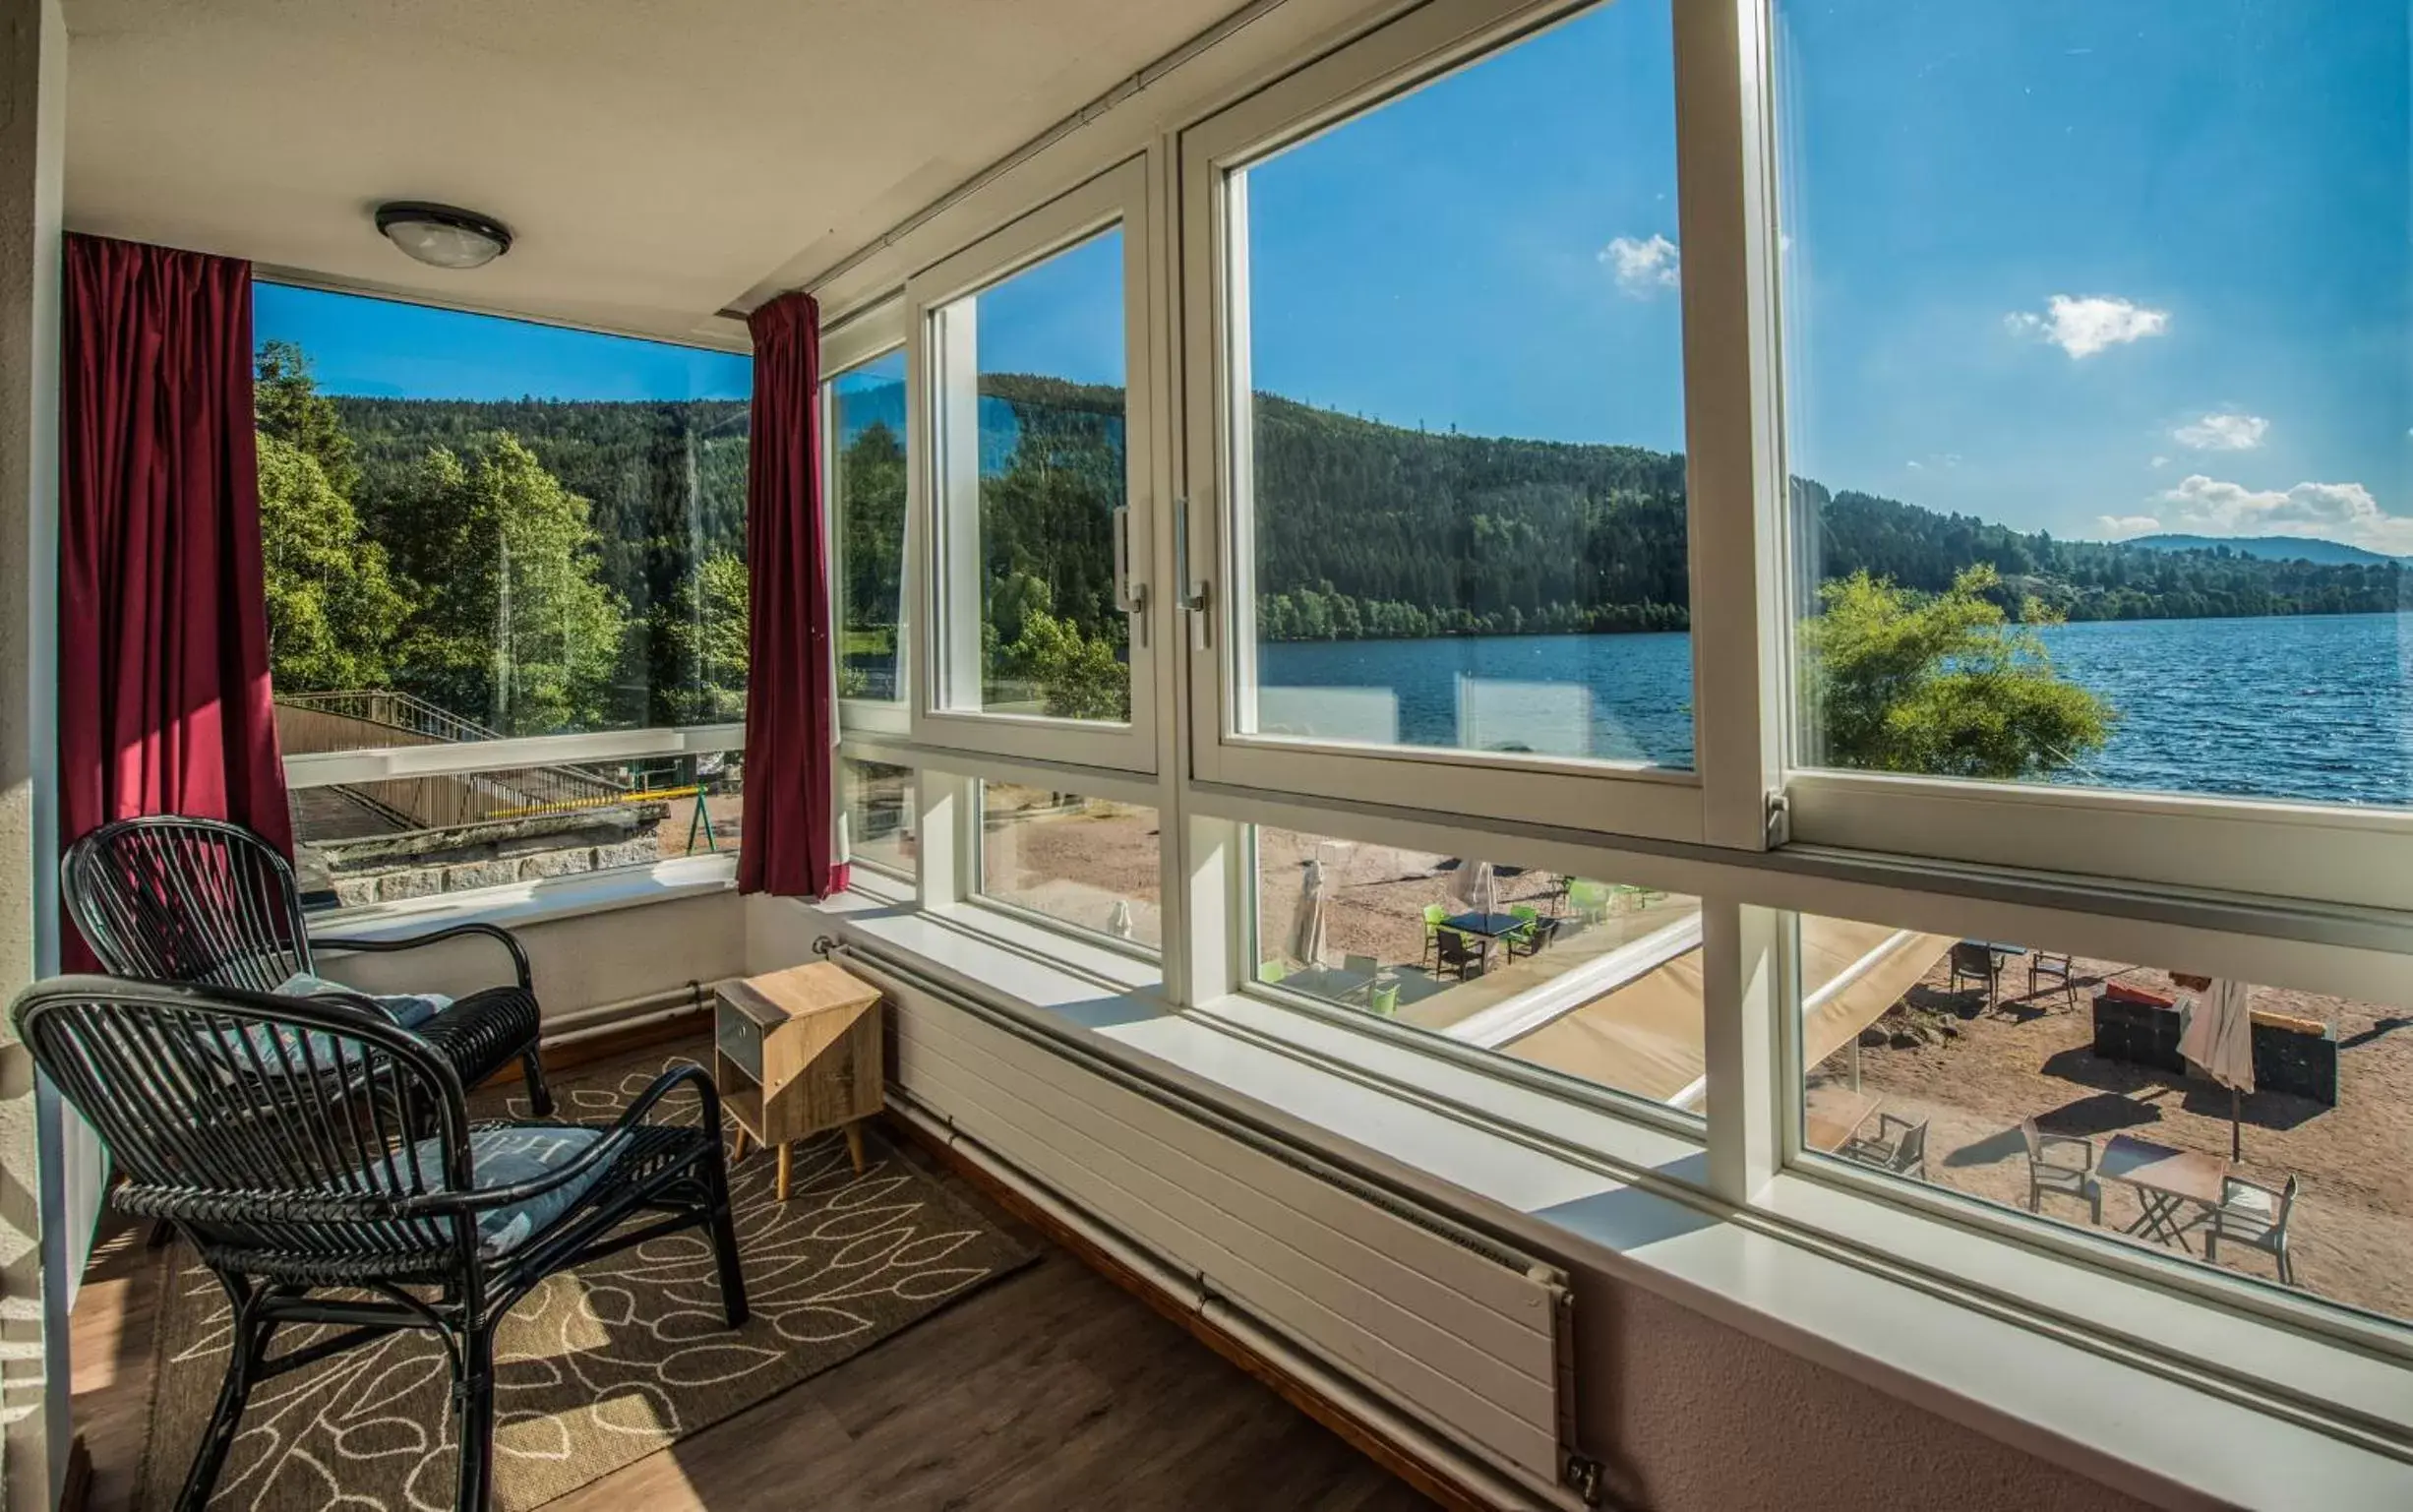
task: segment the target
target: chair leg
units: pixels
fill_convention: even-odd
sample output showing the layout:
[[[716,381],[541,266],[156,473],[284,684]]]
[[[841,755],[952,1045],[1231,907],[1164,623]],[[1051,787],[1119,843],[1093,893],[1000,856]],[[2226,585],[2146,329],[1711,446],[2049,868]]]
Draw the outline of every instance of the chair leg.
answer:
[[[495,1381],[491,1328],[472,1328],[460,1340],[460,1377],[454,1382],[454,1400],[459,1437],[456,1512],[486,1512],[491,1486]]]
[[[716,1258],[717,1278],[723,1300],[725,1320],[732,1330],[743,1327],[750,1315],[734,1224],[725,1164],[714,1150],[707,1158],[707,1186],[712,1206],[709,1225]]]
[[[202,1512],[210,1499],[232,1443],[255,1373],[264,1361],[275,1325],[252,1318],[249,1289],[244,1287],[234,1305],[233,1329],[235,1334],[217,1403],[192,1463],[177,1501],[177,1512]]]
[[[522,1057],[522,1064],[533,1116],[540,1119],[552,1117],[554,1104],[537,1050],[532,1047]]]

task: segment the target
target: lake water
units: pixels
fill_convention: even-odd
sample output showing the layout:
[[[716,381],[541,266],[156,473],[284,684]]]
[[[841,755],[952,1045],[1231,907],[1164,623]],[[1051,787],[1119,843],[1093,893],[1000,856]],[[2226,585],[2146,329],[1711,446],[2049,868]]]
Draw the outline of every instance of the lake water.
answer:
[[[2403,806],[2413,803],[2412,620],[2395,614],[2086,623],[2050,628],[2041,633],[2060,670],[2104,697],[2121,716],[2108,747],[2057,780],[2112,787]],[[1260,727],[1268,731],[1431,746],[1528,750],[1689,767],[1693,761],[1689,635],[1675,635],[1460,637],[1414,640],[1271,643],[1259,647]]]

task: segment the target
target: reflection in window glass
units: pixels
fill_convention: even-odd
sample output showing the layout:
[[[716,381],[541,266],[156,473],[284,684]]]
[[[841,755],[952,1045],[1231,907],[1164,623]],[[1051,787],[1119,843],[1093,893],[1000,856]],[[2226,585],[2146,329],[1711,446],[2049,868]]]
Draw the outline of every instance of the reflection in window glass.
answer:
[[[906,471],[905,356],[901,349],[846,371],[830,381],[833,480],[838,557],[839,691],[842,697],[893,702],[902,696],[903,565],[905,546]]]
[[[2413,1319],[2413,1281],[2401,1261],[2413,1242],[2413,1193],[2399,1178],[2411,1155],[2402,1112],[2413,1086],[2413,1047],[2402,1008],[2053,951],[2047,943],[1957,939],[1807,915],[1801,918],[1806,1149],[2089,1229],[2373,1311]]]
[[[308,908],[354,907],[718,853],[735,854],[740,845],[744,797],[742,758],[734,752],[704,756],[501,769],[289,790],[297,875]]]
[[[1232,175],[1236,305],[1235,400],[1248,416],[1240,473],[1253,496],[1239,535],[1254,583],[1243,618],[1241,727],[1254,733],[1691,766],[1693,759],[1670,21],[1667,0],[1619,0]]]
[[[1257,981],[1384,1017],[1688,1111],[1699,1112],[1704,1071],[1699,900],[1655,889],[1516,867],[1505,858],[1457,857],[1260,827],[1255,831]]]
[[[1153,950],[1162,944],[1159,816],[1153,808],[994,781],[982,785],[981,892],[989,899],[1034,912],[1092,933]]]
[[[1099,721],[1128,721],[1130,710],[1127,614],[1116,607],[1114,520],[1127,495],[1123,238],[1116,228],[1100,234],[936,312],[935,327],[943,377],[938,431],[941,491],[952,529],[961,531],[967,509],[962,485],[977,472],[977,532],[969,556],[949,548],[946,595],[957,635],[977,625],[978,643],[952,646],[951,655],[980,667],[979,708],[991,711]]]
[[[2413,196],[2405,6],[2271,7],[2246,0],[2129,0],[2043,8],[2018,0],[1902,6],[1777,0],[1785,212],[1789,463],[1793,472],[1803,752],[1815,764],[1959,777],[2401,806],[2413,802],[2413,734],[2401,628],[2413,528],[2404,437],[2413,398],[2413,258],[2394,219],[2369,212]]]
[[[915,833],[917,814],[913,768],[845,757],[841,762],[841,801],[851,862],[909,879],[915,875],[918,850]]]

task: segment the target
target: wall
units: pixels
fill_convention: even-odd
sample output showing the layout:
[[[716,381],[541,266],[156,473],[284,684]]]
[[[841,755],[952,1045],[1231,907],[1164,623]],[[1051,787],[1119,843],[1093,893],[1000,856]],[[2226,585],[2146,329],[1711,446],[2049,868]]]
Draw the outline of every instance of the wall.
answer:
[[[52,713],[56,494],[57,357],[66,34],[57,0],[0,0],[0,998],[9,998],[44,970],[54,902],[48,883],[55,737]],[[72,1266],[67,1241],[77,1227],[63,1212],[67,1185],[90,1186],[89,1139],[37,1139],[37,1126],[61,1133],[58,1101],[37,1091],[29,1059],[9,1029],[0,1028],[0,1503],[31,1507],[49,1502],[65,1463],[65,1316]]]
[[[1611,1274],[1572,1245],[1553,1254],[1519,1236],[1568,1272],[1576,1291],[1575,1387],[1581,1444],[1607,1464],[1611,1505],[1674,1512],[2135,1512],[2145,1504],[2072,1470],[1726,1325]],[[810,959],[812,942],[834,930],[815,910],[784,899],[747,898],[746,970],[759,973]]]
[[[499,915],[527,950],[548,1024],[590,1009],[683,989],[691,980],[705,985],[746,971],[745,910],[736,892],[722,891],[524,924]],[[373,992],[435,991],[456,996],[512,980],[508,961],[493,941],[470,939],[391,954],[331,955],[321,964],[325,975]]]

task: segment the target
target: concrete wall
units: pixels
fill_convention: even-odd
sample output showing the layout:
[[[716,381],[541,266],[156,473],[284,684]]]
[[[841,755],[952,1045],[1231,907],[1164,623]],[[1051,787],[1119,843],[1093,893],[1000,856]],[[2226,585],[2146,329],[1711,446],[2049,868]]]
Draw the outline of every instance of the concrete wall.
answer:
[[[9,998],[50,964],[55,737],[53,709],[58,332],[66,33],[57,0],[0,0],[0,1000]],[[37,1127],[61,1132],[57,1100],[37,1092],[29,1059],[9,1029],[0,1028],[0,1504],[29,1507],[48,1504],[65,1464],[65,1312],[72,1258],[64,1199],[70,1181],[90,1185],[89,1141],[53,1138],[54,1161],[41,1160]]]

